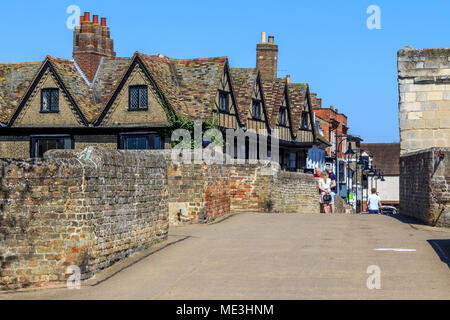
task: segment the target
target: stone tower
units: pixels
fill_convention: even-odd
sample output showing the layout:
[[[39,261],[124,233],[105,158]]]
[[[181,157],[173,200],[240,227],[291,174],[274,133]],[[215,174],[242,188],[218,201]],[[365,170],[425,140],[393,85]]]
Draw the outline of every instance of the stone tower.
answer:
[[[416,49],[407,47],[398,51],[398,75],[399,97],[399,117],[401,148],[401,153],[412,152],[432,147],[450,147],[450,48]]]

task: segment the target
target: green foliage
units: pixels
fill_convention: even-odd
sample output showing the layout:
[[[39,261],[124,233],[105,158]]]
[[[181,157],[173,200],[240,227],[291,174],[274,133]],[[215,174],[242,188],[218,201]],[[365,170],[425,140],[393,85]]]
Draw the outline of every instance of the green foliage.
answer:
[[[186,119],[179,113],[175,111],[165,96],[163,92],[160,92],[163,102],[166,107],[166,112],[170,122],[170,128],[168,134],[171,136],[173,132],[178,129],[183,129],[187,130],[190,134],[191,138],[191,144],[190,148],[194,149],[194,133],[195,121]],[[207,130],[212,129],[218,129],[218,125],[217,120],[215,121],[211,113],[210,119],[202,122],[202,136]],[[184,139],[180,138],[176,141],[172,141],[172,147],[176,145],[183,145],[182,140]]]

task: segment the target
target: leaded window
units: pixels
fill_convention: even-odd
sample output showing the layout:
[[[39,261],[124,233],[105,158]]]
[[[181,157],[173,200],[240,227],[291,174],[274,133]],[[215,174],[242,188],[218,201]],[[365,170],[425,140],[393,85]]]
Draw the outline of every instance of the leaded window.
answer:
[[[220,91],[219,94],[219,111],[222,112],[229,113],[229,93],[227,92]]]
[[[147,110],[148,108],[148,93],[147,86],[145,85],[139,85],[137,86],[130,86],[129,89],[129,110]]]
[[[261,119],[261,101],[259,100],[254,99],[252,105],[252,117],[255,119]]]
[[[278,117],[278,124],[284,126],[286,126],[286,124],[287,108],[283,106],[281,108],[280,106]]]
[[[55,113],[59,112],[59,90],[57,89],[52,88],[50,89],[42,89],[41,92],[41,112],[44,113]]]
[[[308,129],[308,113],[307,111],[303,111],[302,113],[301,124],[301,128],[304,129]]]

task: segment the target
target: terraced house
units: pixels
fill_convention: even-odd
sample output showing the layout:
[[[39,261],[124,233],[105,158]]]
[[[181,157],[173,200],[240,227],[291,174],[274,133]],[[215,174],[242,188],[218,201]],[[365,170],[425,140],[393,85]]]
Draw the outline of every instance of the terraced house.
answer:
[[[85,13],[74,31],[72,60],[47,56],[43,62],[9,63],[0,64],[0,157],[5,158],[41,157],[48,149],[83,149],[87,146],[94,145],[112,149],[158,149],[171,147],[171,131],[194,119],[216,125],[220,129],[241,129],[254,132],[259,136],[270,137],[275,134],[280,140],[280,162],[285,169],[295,170],[304,168],[307,150],[320,142],[312,125],[313,121],[308,85],[304,84],[291,84],[288,78],[276,78],[277,50],[272,36],[267,43],[264,38],[257,46],[256,68],[246,69],[230,69],[227,57],[192,59],[172,59],[160,54],[148,55],[138,52],[131,57],[116,57],[113,41],[105,19],[94,15],[91,22],[90,13]]]

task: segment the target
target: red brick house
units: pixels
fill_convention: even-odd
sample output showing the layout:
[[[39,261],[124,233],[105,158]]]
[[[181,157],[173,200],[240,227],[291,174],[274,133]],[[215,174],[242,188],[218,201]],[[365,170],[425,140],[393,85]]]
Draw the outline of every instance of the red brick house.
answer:
[[[322,108],[321,103],[321,99],[318,99],[316,94],[313,94],[313,102],[314,100],[313,110],[315,117],[319,119],[318,122],[325,138],[331,145],[325,149],[326,153],[326,164],[333,169],[337,177],[339,184],[339,193],[342,197],[346,197],[347,191],[347,172],[346,163],[347,157],[344,153],[347,151],[348,141],[347,135],[348,129],[347,120],[347,116],[336,109],[332,106],[328,108]]]

